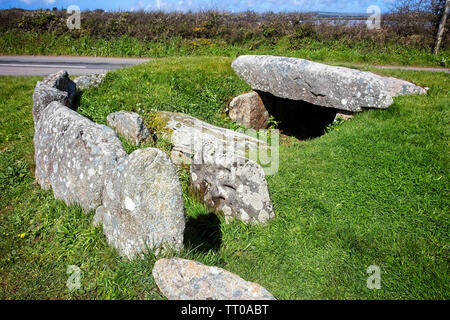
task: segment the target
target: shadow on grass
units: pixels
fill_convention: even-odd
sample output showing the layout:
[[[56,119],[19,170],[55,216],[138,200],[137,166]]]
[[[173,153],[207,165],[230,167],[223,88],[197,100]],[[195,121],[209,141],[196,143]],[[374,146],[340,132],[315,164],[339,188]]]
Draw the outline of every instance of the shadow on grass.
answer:
[[[220,247],[222,243],[222,236],[220,226],[220,221],[216,214],[212,213],[207,214],[203,214],[196,217],[189,217],[187,218],[184,236],[184,245],[191,248],[195,251],[201,253],[206,253],[210,251],[217,251]]]

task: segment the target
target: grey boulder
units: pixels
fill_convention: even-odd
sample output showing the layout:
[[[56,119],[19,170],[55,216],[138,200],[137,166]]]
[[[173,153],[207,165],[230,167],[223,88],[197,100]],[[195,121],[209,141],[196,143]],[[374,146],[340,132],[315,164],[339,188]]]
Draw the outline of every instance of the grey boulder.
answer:
[[[40,114],[51,102],[56,101],[70,108],[74,108],[76,93],[76,85],[69,77],[67,71],[62,70],[55,74],[50,75],[42,81],[37,82],[33,95],[33,116],[35,124],[39,120]]]
[[[388,108],[393,102],[393,97],[406,91],[424,94],[427,90],[401,80],[401,85],[396,81],[371,73],[343,67],[331,66],[302,59],[274,56],[265,56],[243,55],[233,61],[232,67],[238,75],[251,85],[251,89],[270,93],[277,97],[294,100],[302,100],[318,106],[326,107],[355,112],[360,112],[365,108]]]
[[[129,157],[123,158],[105,181],[103,203],[97,210],[94,220],[97,224],[103,222],[103,231],[109,243],[118,249],[119,254],[131,259],[149,249],[158,251],[162,249],[181,249],[183,245],[183,238],[185,225],[184,204],[180,183],[177,176],[176,170],[165,153],[160,150],[152,148],[135,150]]]
[[[113,129],[120,135],[134,144],[139,145],[147,141],[152,140],[150,133],[143,119],[137,113],[124,111],[120,111],[107,115],[107,124]]]
[[[160,259],[155,264],[152,273],[156,283],[163,294],[170,300],[276,300],[273,295],[260,285],[252,282],[246,281],[237,275],[223,269],[211,266],[207,266],[195,261],[176,258],[170,259]]]
[[[213,209],[217,212],[223,212],[227,221],[234,219],[239,219],[245,223],[254,224],[265,224],[275,217],[263,168],[256,163],[246,158],[217,149],[212,144],[207,144],[195,154],[190,170],[191,178],[191,190],[196,194],[205,202],[207,206]]]
[[[257,92],[252,91],[248,93],[243,94],[236,97],[230,103],[228,111],[229,117],[237,123],[252,129],[266,129],[269,125],[269,113],[264,105],[263,101]]]
[[[79,76],[72,81],[76,84],[77,90],[84,90],[100,86],[104,81],[106,77],[106,73],[103,73],[99,74],[95,74]]]
[[[35,124],[35,131],[34,140],[36,169],[35,174],[37,182],[45,189],[52,189],[55,197],[62,200],[67,204],[78,204],[87,210],[92,210],[101,205],[105,180],[114,169],[119,161],[127,156],[119,139],[112,129],[106,126],[97,124],[82,116],[59,102],[54,101],[39,113],[38,120]]]

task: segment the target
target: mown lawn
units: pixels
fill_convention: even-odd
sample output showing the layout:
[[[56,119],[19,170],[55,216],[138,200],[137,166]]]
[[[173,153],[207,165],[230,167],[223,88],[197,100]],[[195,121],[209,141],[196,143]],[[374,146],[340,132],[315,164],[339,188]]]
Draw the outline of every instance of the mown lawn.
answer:
[[[180,171],[186,205],[187,226],[184,252],[170,254],[221,267],[264,286],[279,299],[450,299],[449,252],[449,104],[450,75],[442,73],[385,70],[376,72],[400,77],[431,88],[427,96],[399,97],[388,110],[369,110],[330,130],[328,134],[314,140],[302,141],[283,136],[280,151],[280,169],[277,175],[268,177],[269,188],[277,216],[267,227],[244,225],[238,222],[226,224],[188,194],[188,172]],[[91,226],[92,212],[85,213],[77,206],[68,207],[34,183],[33,145],[32,94],[37,77],[0,77],[0,299],[162,299],[151,274],[156,257],[149,252],[142,260],[129,261],[119,257],[107,243],[100,229]],[[79,112],[103,124],[108,113],[122,109],[143,113],[153,110],[170,110],[188,113],[214,124],[232,128],[236,127],[225,115],[224,109],[232,97],[250,88],[230,70],[231,58],[217,57],[174,57],[154,60],[142,66],[111,72],[101,89],[84,92]],[[82,290],[71,292],[66,287],[68,265],[78,265],[82,271]],[[366,285],[367,269],[371,264],[381,267],[381,290],[369,290]],[[167,143],[159,142],[158,146],[167,150]]]

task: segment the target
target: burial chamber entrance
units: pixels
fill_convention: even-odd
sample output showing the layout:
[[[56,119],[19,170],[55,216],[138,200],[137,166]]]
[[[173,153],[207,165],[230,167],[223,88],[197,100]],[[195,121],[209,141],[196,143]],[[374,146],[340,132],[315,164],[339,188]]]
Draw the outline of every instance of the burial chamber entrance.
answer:
[[[304,140],[319,137],[326,133],[327,127],[333,123],[338,112],[342,112],[342,110],[315,105],[302,100],[293,100],[277,97],[270,93],[260,91],[256,91],[260,97],[264,105],[270,116],[277,122],[279,131],[286,135],[295,137],[300,140]]]

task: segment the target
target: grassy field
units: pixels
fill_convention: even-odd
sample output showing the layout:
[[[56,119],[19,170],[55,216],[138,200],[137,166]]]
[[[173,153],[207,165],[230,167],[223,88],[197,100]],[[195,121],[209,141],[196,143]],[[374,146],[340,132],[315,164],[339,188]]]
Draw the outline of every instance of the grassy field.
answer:
[[[273,42],[266,39],[253,39],[243,43],[235,44],[230,44],[222,40],[208,39],[186,39],[179,37],[157,41],[146,41],[128,36],[107,39],[103,38],[99,39],[89,36],[82,36],[73,39],[70,35],[62,35],[58,36],[51,33],[5,31],[0,33],[0,53],[4,55],[64,55],[87,56],[120,57],[158,57],[181,56],[220,56],[235,57],[245,54],[266,54],[290,56],[330,63],[344,61],[348,63],[413,66],[448,67],[450,59],[450,50],[441,50],[437,56],[432,55],[431,50],[395,42],[379,43],[368,41],[346,41],[339,39],[326,41],[309,38],[298,39],[286,36],[280,38]]]
[[[186,207],[187,226],[184,251],[175,255],[223,268],[264,286],[279,299],[450,299],[449,252],[449,103],[450,75],[442,73],[385,70],[378,73],[400,77],[431,88],[427,96],[398,97],[388,110],[369,110],[332,129],[322,137],[305,142],[284,135],[280,149],[280,170],[276,175],[268,177],[269,189],[277,217],[266,227],[244,225],[238,222],[225,224],[223,218],[211,213],[188,193],[188,172],[180,170]],[[90,225],[94,212],[85,213],[77,206],[68,207],[53,197],[52,192],[41,190],[34,181],[32,95],[37,77],[0,77],[0,235],[0,299],[162,299],[150,272],[157,257],[149,253],[141,260],[129,261],[120,257],[106,242],[101,230]],[[230,57],[174,57],[154,60],[144,65],[109,73],[103,87],[86,91],[81,98],[79,112],[103,124],[108,113],[123,109],[143,113],[153,110],[168,110],[188,113],[214,124],[231,128],[235,126],[226,116],[224,111],[231,98],[250,88],[232,72]],[[66,287],[68,265],[78,265],[82,271],[82,290],[70,293]],[[367,269],[371,264],[381,266],[381,290],[370,290],[366,287]],[[157,146],[169,150],[163,140]]]

